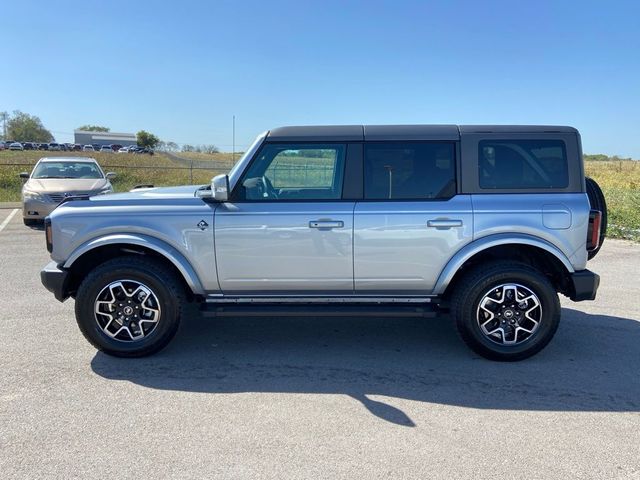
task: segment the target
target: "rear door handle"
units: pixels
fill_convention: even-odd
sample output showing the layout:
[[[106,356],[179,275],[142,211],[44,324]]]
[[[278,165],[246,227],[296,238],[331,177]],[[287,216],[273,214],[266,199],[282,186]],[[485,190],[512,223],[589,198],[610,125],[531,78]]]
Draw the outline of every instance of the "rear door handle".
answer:
[[[344,221],[321,220],[309,221],[309,228],[327,229],[338,228],[344,228]]]
[[[463,226],[463,221],[458,219],[437,219],[433,220],[429,220],[427,223],[428,227],[445,229]]]

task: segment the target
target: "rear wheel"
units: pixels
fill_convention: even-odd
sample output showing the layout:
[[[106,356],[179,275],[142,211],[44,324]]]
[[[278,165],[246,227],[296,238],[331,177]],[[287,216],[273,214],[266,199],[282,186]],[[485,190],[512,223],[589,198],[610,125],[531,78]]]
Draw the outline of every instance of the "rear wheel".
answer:
[[[596,181],[589,177],[585,177],[587,194],[589,199],[591,209],[598,210],[602,213],[600,234],[599,239],[599,244],[597,248],[588,252],[588,259],[591,259],[595,257],[599,251],[606,237],[606,233],[608,220],[606,201],[603,193]]]
[[[556,332],[560,317],[560,305],[556,291],[547,278],[535,269],[523,264],[494,264],[489,266],[485,265],[467,272],[457,285],[451,301],[451,314],[461,337],[472,350],[488,359],[503,361],[515,361],[527,358],[535,354],[547,345]]]
[[[75,306],[76,319],[81,331],[90,343],[100,350],[111,355],[125,357],[138,357],[152,354],[165,347],[176,333],[180,320],[182,307],[185,300],[184,290],[175,277],[174,273],[163,264],[153,259],[144,257],[120,257],[104,263],[88,274],[78,289]]]

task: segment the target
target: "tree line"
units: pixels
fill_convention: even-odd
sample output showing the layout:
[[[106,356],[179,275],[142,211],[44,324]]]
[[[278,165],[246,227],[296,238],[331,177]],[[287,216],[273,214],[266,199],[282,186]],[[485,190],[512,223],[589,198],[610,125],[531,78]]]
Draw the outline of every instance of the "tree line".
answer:
[[[0,131],[1,140],[8,140],[20,142],[50,143],[55,141],[55,137],[43,124],[39,117],[16,110],[11,114],[4,112],[0,112],[0,121],[3,127]],[[220,150],[214,145],[180,145],[171,141],[163,141],[155,135],[145,130],[139,130],[136,135],[137,144],[139,147],[156,149],[164,151],[173,151],[211,153],[216,153]],[[87,124],[76,128],[79,130],[97,132],[111,132],[110,128],[99,125]]]

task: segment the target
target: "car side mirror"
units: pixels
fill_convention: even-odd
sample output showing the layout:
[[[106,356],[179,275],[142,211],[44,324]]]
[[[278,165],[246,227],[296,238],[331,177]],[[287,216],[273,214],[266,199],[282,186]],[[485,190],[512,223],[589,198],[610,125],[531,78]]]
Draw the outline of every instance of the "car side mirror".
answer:
[[[116,177],[118,175],[114,172],[110,172],[106,173],[106,177],[109,181],[110,180]]]
[[[211,190],[215,201],[224,202],[228,200],[229,192],[229,180],[228,175],[224,174],[215,176],[212,180],[211,185]]]
[[[25,172],[21,172],[19,175],[20,178],[23,179],[29,179],[29,173]]]

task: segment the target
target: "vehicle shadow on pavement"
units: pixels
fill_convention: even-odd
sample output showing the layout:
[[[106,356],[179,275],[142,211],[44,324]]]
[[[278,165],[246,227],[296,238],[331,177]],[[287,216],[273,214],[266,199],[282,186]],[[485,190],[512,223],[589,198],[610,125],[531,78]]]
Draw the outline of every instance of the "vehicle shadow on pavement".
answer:
[[[497,363],[478,357],[464,346],[447,319],[431,320],[380,318],[244,318],[202,319],[195,310],[188,314],[176,338],[166,349],[152,357],[137,359],[117,359],[98,352],[92,361],[92,370],[103,378],[128,381],[154,389],[212,393],[269,392],[349,395],[379,418],[399,425],[414,426],[413,422],[403,411],[370,396],[384,396],[418,401],[482,409],[631,412],[640,412],[640,378],[638,371],[640,356],[640,321],[603,315],[592,315],[564,308],[559,330],[549,346],[535,357],[518,363]]]

